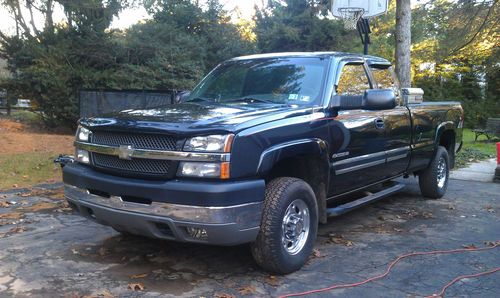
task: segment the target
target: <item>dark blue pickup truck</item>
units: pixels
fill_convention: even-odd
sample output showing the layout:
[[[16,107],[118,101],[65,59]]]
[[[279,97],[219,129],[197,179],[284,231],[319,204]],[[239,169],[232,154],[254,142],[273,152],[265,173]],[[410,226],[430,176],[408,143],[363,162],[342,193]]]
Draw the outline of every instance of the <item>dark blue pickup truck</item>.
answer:
[[[447,189],[449,169],[453,167],[455,153],[461,148],[463,111],[459,103],[453,102],[422,103],[411,99],[407,94],[411,89],[399,90],[389,61],[376,57],[334,52],[316,53],[278,53],[234,58],[219,65],[177,104],[155,109],[141,110],[126,110],[105,117],[80,119],[75,143],[76,151],[75,161],[63,168],[66,197],[71,206],[85,216],[122,232],[172,240],[221,245],[250,244],[256,262],[265,269],[278,273],[288,273],[298,269],[305,263],[313,248],[319,223],[326,223],[328,216],[338,215],[398,191],[404,186],[392,180],[401,176],[418,175],[422,195],[431,198],[441,198]]]

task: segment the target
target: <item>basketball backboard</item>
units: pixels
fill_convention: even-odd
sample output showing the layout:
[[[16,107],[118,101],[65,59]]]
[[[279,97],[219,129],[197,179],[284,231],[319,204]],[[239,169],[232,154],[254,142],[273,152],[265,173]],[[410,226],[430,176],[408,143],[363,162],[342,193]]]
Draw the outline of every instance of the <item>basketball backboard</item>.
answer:
[[[332,0],[332,7],[331,11],[334,17],[343,18],[342,9],[349,8],[359,9],[363,9],[362,18],[369,18],[377,16],[383,14],[387,11],[388,7],[388,0]]]

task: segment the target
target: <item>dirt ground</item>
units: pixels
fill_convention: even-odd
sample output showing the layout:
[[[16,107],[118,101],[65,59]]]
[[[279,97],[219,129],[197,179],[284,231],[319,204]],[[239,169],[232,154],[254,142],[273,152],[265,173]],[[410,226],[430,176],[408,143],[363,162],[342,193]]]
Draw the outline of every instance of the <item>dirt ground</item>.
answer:
[[[27,125],[8,119],[0,118],[0,135],[1,139],[0,144],[0,155],[25,153],[34,152],[46,152],[69,153],[73,152],[73,146],[74,136],[68,135],[47,134],[42,131],[35,128],[28,127]]]
[[[321,288],[335,284],[357,282],[382,273],[397,256],[410,252],[471,247],[488,247],[500,239],[500,184],[451,180],[446,196],[439,200],[425,200],[420,194],[417,181],[412,178],[399,181],[407,185],[401,193],[339,217],[329,219],[328,224],[321,225],[313,254],[302,270],[286,276],[274,276],[259,269],[251,257],[248,245],[233,247],[219,247],[178,243],[123,235],[72,213],[63,199],[62,184],[42,185],[34,188],[13,190],[0,192],[0,297],[7,297],[216,297],[220,298],[276,296]],[[420,297],[437,293],[446,284],[459,275],[482,272],[500,266],[500,247],[485,251],[412,257],[399,262],[387,277],[353,288],[335,290],[306,297]],[[445,297],[498,297],[500,292],[500,272],[489,275],[461,280],[446,291]]]

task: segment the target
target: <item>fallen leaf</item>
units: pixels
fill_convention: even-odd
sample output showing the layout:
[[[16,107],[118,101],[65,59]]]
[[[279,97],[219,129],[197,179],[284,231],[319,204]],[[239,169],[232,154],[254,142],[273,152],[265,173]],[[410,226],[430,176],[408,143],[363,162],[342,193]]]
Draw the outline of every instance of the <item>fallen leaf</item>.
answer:
[[[14,188],[18,188],[18,184],[13,184],[12,187]]]
[[[98,252],[101,257],[102,257],[106,255],[108,253],[106,248],[105,247],[101,247]]]
[[[500,241],[495,241],[497,242],[491,241],[485,241],[484,243],[489,246],[493,246],[500,245]]]
[[[495,209],[490,205],[489,205],[485,207],[486,211],[491,213],[495,213]]]
[[[235,298],[235,296],[230,294],[224,293],[217,293],[213,296],[216,298]]]
[[[143,284],[141,283],[129,283],[127,288],[130,290],[137,291],[143,291],[145,288]]]
[[[112,294],[109,290],[104,290],[90,295],[87,295],[80,298],[115,298],[116,296]]]
[[[463,248],[468,249],[476,249],[476,246],[473,244],[468,244],[466,245],[462,245]]]
[[[130,276],[131,279],[138,279],[147,277],[150,274],[148,273],[144,273],[142,274],[138,274]]]
[[[14,212],[10,213],[6,213],[0,214],[0,219],[19,219],[23,217],[23,214],[19,212]]]
[[[28,197],[32,196],[32,193],[28,192],[29,193],[21,193],[20,196],[23,197]]]
[[[33,212],[44,210],[53,209],[57,208],[57,204],[48,202],[40,202],[30,206],[24,207],[23,206],[20,210],[24,211]]]
[[[84,298],[81,295],[75,292],[69,292],[71,293],[67,293],[62,296],[65,298]]]
[[[398,228],[394,228],[394,231],[398,232],[402,232],[403,230]]]
[[[250,285],[244,287],[242,287],[238,289],[238,292],[242,295],[247,295],[254,294],[256,291],[255,287]]]
[[[427,219],[434,218],[434,215],[430,212],[424,212],[423,211],[422,216]]]
[[[0,202],[0,208],[8,208],[11,204],[8,202],[2,202],[4,201]]]
[[[319,258],[321,257],[321,254],[319,250],[317,249],[313,249],[312,255],[314,256],[312,257]]]
[[[27,230],[26,227],[22,226],[17,226],[12,228],[7,232],[11,234],[17,233],[21,233],[26,231]]]
[[[353,246],[355,242],[345,239],[343,235],[339,234],[340,235],[334,234],[330,234],[330,241],[336,244],[342,244],[346,246]]]
[[[267,283],[272,286],[275,287],[279,286],[279,283],[277,278],[275,277],[277,276],[272,275],[270,276],[266,279],[266,283]]]

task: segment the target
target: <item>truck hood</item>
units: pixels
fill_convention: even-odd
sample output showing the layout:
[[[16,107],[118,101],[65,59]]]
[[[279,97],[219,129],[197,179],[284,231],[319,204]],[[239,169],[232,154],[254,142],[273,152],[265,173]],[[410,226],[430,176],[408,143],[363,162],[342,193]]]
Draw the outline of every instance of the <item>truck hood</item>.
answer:
[[[228,104],[206,103],[183,103],[160,108],[140,110],[126,110],[100,118],[82,118],[79,123],[94,130],[102,130],[158,132],[179,135],[190,135],[202,133],[220,133],[231,132],[235,133],[244,129],[260,124],[285,118],[307,114],[312,112],[312,108],[308,108],[286,105],[260,104],[248,104],[242,103]]]

